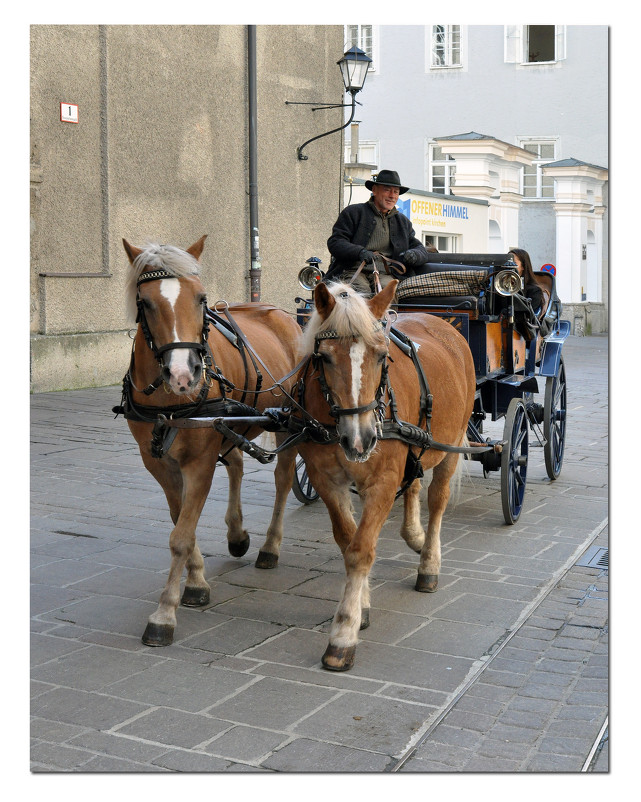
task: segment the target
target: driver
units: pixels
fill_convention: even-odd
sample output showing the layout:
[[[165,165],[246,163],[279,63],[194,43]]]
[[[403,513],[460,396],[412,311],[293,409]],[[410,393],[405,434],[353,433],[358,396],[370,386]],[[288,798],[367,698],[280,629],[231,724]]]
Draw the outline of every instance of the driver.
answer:
[[[362,262],[367,263],[351,285],[360,293],[371,295],[373,290],[373,265],[375,262],[382,288],[393,278],[404,278],[413,273],[412,268],[426,264],[429,253],[416,237],[410,220],[395,207],[400,195],[408,191],[408,187],[402,186],[397,171],[381,170],[376,176],[364,184],[373,193],[367,202],[349,205],[339,215],[326,245],[333,258],[324,281],[350,282]],[[401,268],[385,262],[379,254],[402,263]]]

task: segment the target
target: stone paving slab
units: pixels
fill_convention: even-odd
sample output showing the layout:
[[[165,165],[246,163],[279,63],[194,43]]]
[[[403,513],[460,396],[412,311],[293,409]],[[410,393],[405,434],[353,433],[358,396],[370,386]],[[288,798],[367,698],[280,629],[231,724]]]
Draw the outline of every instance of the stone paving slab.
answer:
[[[482,698],[487,696],[501,702],[492,712],[468,722],[467,701],[453,707],[451,712],[420,746],[404,767],[403,771],[436,770],[478,771],[478,755],[514,762],[508,771],[549,771],[580,772],[598,733],[607,716],[608,683],[605,677],[593,678],[593,670],[608,653],[608,574],[606,570],[574,567],[548,597],[547,606],[564,605],[563,616],[541,616],[529,626],[521,628],[510,641],[512,658],[497,658],[478,680],[473,691]],[[586,604],[591,605],[596,599],[600,609],[586,617],[582,614]],[[603,530],[596,543],[606,545],[607,530]],[[461,747],[444,754],[440,744]]]
[[[41,773],[249,772],[262,773],[579,772],[608,712],[608,572],[573,566],[589,542],[607,546],[608,484],[608,339],[569,337],[564,349],[568,381],[568,433],[563,474],[553,483],[546,476],[542,451],[531,446],[525,509],[514,527],[503,524],[498,473],[484,478],[474,463],[463,480],[458,503],[447,511],[443,526],[443,572],[437,594],[417,594],[413,589],[418,559],[398,537],[403,502],[397,502],[382,531],[372,578],[371,628],[362,632],[354,669],[345,675],[324,671],[319,664],[343,580],[343,569],[323,503],[302,506],[290,493],[285,512],[285,540],[277,569],[258,571],[254,565],[273,500],[273,468],[245,460],[244,514],[252,545],[242,559],[228,556],[224,520],[227,477],[218,469],[197,531],[212,591],[210,603],[202,610],[179,608],[175,643],[159,650],[144,646],[139,639],[166,579],[170,522],[163,493],[145,470],[125,422],[110,411],[121,395],[118,387],[34,395],[31,399],[31,622],[32,626],[31,771]],[[592,770],[607,773],[609,740],[604,742]],[[500,436],[503,422],[489,423],[488,436]]]

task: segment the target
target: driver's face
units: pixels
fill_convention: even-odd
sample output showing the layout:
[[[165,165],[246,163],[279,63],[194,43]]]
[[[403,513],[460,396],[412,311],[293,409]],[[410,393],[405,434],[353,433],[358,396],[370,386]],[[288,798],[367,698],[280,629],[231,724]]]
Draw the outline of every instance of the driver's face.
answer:
[[[372,186],[372,192],[375,204],[381,212],[388,212],[395,207],[399,197],[399,188],[381,184]]]

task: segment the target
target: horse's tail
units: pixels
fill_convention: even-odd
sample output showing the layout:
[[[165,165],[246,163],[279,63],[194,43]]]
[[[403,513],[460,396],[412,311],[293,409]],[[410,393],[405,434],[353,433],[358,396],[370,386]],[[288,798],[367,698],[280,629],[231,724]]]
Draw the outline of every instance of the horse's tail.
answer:
[[[464,471],[467,476],[467,468],[466,461],[463,454],[459,453],[455,471],[450,480],[450,499],[449,504],[455,506],[460,502],[461,486]],[[460,444],[463,447],[469,447],[469,441],[467,435],[464,435]]]

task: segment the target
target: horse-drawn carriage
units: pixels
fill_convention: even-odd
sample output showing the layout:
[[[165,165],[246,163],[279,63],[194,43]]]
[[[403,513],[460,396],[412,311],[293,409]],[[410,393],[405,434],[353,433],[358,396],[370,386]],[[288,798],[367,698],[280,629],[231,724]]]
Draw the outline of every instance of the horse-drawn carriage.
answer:
[[[521,515],[526,484],[530,431],[536,445],[543,448],[547,475],[553,480],[559,476],[563,460],[567,405],[566,377],[561,348],[570,330],[570,322],[561,320],[562,305],[556,293],[554,274],[541,271],[534,274],[543,294],[543,306],[534,311],[521,293],[522,283],[509,254],[454,254],[430,253],[424,273],[401,281],[396,291],[396,303],[390,308],[397,313],[422,312],[444,318],[466,338],[473,356],[476,378],[474,410],[468,423],[469,459],[481,462],[484,475],[500,470],[502,506],[505,522],[512,525]],[[319,497],[309,479],[304,461],[298,458],[293,491],[302,503],[312,503]],[[310,290],[321,280],[320,260],[312,256],[298,276],[303,288]],[[502,440],[491,440],[483,436],[483,423],[489,417],[492,421],[505,418]],[[312,298],[297,298],[299,325],[304,326],[313,307]],[[543,405],[533,397],[540,390],[537,378],[543,381]],[[478,448],[489,443],[497,447],[492,449]]]
[[[551,275],[538,275],[536,280],[547,283],[545,308],[535,320],[527,306],[518,308],[521,279],[505,256],[433,256],[431,274],[399,284],[395,279],[368,301],[346,284],[317,284],[312,301],[304,301],[298,318],[308,318],[300,343],[301,361],[295,362],[300,328],[287,312],[262,304],[216,304],[209,310],[198,272],[204,237],[186,251],[154,244],[143,250],[123,243],[133,268],[128,286],[129,306],[138,324],[120,407],[140,447],[144,464],[164,489],[174,527],[170,535],[171,565],[168,580],[142,638],[147,645],[162,646],[172,642],[178,604],[201,607],[209,603],[209,588],[195,530],[219,459],[228,468],[230,492],[226,518],[229,552],[242,557],[249,545],[240,507],[242,451],[264,463],[275,459],[276,500],[271,522],[255,566],[275,568],[283,535],[284,500],[297,473],[297,495],[309,502],[317,492],[327,507],[335,540],[343,553],[347,578],[323,659],[324,668],[341,671],[353,665],[358,630],[369,624],[369,577],[379,533],[397,496],[403,495],[404,515],[400,536],[421,556],[415,590],[435,592],[441,563],[440,530],[452,479],[460,469],[462,454],[481,461],[485,472],[500,469],[504,517],[509,524],[517,520],[522,508],[528,460],[528,427],[544,428],[541,436],[549,478],[558,477],[563,457],[566,409],[565,372],[560,350],[570,327],[562,321]],[[418,477],[431,470],[427,499],[429,518],[426,530],[421,524]],[[505,417],[504,438],[483,440],[483,421]],[[276,433],[277,448],[271,452],[251,442],[262,430]],[[363,509],[358,525],[353,518],[351,490],[359,494]],[[534,403],[538,375],[546,380],[544,405]],[[182,599],[179,585],[185,568],[188,573]]]

